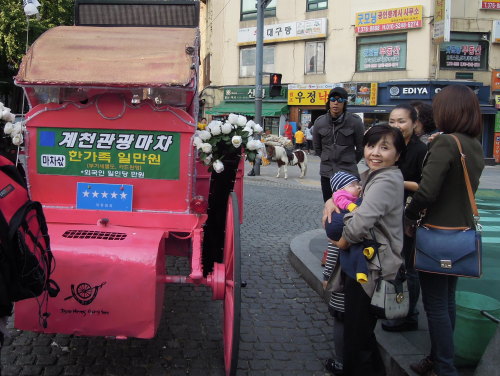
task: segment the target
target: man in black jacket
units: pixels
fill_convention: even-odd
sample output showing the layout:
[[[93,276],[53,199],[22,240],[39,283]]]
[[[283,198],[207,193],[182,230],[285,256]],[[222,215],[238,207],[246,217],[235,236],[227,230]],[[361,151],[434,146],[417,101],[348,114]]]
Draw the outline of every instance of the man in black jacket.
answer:
[[[348,95],[345,89],[341,87],[336,87],[330,91],[326,105],[327,113],[316,119],[313,130],[313,144],[315,152],[321,158],[320,167],[321,184],[324,202],[332,197],[332,191],[330,185],[330,177],[335,173],[339,171],[344,171],[359,177],[357,164],[363,156],[363,150],[362,141],[364,133],[364,124],[359,116],[346,112]]]

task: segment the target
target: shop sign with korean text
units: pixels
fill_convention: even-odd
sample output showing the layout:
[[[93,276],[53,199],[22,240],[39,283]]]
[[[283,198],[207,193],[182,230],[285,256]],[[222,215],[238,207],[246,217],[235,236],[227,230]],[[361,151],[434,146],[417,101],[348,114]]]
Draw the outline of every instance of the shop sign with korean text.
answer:
[[[492,35],[491,39],[492,43],[500,43],[500,20],[494,20],[492,26]]]
[[[492,70],[491,87],[491,91],[495,92],[500,91],[500,70]]]
[[[435,43],[450,42],[451,16],[451,0],[434,0],[434,20],[433,35],[433,39]]]
[[[361,71],[396,70],[406,68],[406,50],[407,46],[406,42],[392,41],[394,42],[388,42],[358,46],[358,70]]]
[[[285,23],[265,25],[263,33],[264,43],[287,42],[285,41],[321,38],[325,38],[327,34],[327,18],[319,18]],[[238,45],[256,45],[256,27],[249,27],[240,29],[238,30]]]
[[[247,102],[255,99],[255,86],[241,86],[237,87],[224,87],[224,101],[242,101]],[[263,86],[262,91],[262,99],[269,99],[269,86]],[[279,96],[271,98],[275,101],[279,99],[283,100],[284,97]],[[286,95],[286,85],[283,85],[283,89],[285,90],[285,97]]]
[[[493,9],[500,10],[500,0],[494,0],[492,1],[481,1],[481,8],[479,9]]]
[[[326,103],[328,94],[330,90],[336,87],[343,87],[343,84],[337,83],[332,84],[326,83],[328,84],[294,84],[288,85],[288,98],[287,105],[323,105]]]
[[[37,135],[37,171],[40,174],[103,177],[116,178],[160,179],[177,180],[179,176],[180,135],[178,133],[149,131],[92,129],[44,128],[39,128]]]
[[[345,87],[348,93],[348,102],[349,106],[377,106],[378,88],[378,84],[374,82],[370,83],[358,83],[346,84]]]
[[[453,40],[450,42],[445,42],[440,45],[440,68],[472,70],[485,69],[487,68],[486,54],[488,45],[488,41],[480,42]]]
[[[423,5],[417,5],[398,8],[394,8],[378,10],[359,12],[356,13],[355,26],[355,33],[365,33],[387,31],[392,31],[416,28],[421,28],[423,24],[422,22],[423,16]]]
[[[377,83],[360,83],[346,84],[327,84],[321,85],[307,84],[289,85],[288,90],[288,105],[297,105],[306,106],[313,105],[324,106],[328,99],[328,94],[332,88],[340,86],[346,88],[349,95],[348,99],[350,105],[377,106]]]

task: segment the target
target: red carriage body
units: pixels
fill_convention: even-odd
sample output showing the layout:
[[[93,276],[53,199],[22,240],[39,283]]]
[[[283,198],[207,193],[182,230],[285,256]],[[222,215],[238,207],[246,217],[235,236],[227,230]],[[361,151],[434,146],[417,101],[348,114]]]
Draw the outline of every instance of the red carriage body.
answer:
[[[25,330],[83,335],[150,338],[155,335],[162,313],[165,283],[186,283],[210,285],[214,299],[224,299],[224,332],[226,369],[228,374],[235,372],[238,349],[239,327],[239,232],[243,160],[239,161],[234,190],[228,199],[223,249],[223,260],[213,262],[211,271],[204,270],[203,259],[207,250],[203,246],[204,228],[208,215],[195,210],[196,204],[208,199],[211,174],[197,159],[192,137],[196,130],[197,106],[198,28],[102,27],[73,26],[50,29],[35,42],[23,60],[16,83],[24,88],[32,110],[26,115],[27,136],[25,140],[28,183],[32,199],[43,203],[56,264],[53,278],[62,289],[57,297],[49,299],[47,309],[50,314],[47,329],[41,326],[38,319],[38,301],[33,299],[16,303],[15,327]],[[169,275],[164,260],[170,255],[191,257],[191,271],[187,276]]]

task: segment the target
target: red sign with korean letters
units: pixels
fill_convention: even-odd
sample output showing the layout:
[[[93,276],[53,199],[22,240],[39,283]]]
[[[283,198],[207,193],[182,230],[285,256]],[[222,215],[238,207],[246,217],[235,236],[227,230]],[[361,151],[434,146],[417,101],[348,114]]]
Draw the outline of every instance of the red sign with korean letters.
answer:
[[[500,10],[500,1],[482,1],[481,8],[482,9],[495,9]]]

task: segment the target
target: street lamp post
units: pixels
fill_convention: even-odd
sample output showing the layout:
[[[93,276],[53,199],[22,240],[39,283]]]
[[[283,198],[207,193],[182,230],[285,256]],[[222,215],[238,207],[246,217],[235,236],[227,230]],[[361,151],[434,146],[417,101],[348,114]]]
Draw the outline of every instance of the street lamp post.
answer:
[[[263,64],[263,41],[264,19],[264,10],[271,1],[272,0],[256,0],[257,13],[256,48],[256,74],[255,97],[255,117],[254,119],[255,123],[262,125],[262,86]],[[255,160],[253,171],[256,176],[260,176],[260,166],[261,160],[259,158]]]

